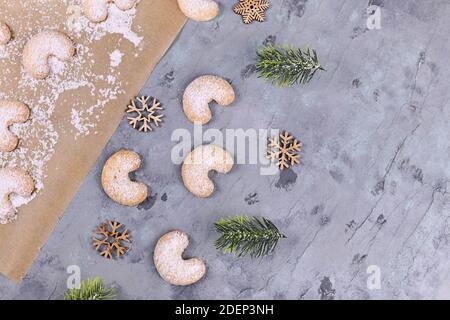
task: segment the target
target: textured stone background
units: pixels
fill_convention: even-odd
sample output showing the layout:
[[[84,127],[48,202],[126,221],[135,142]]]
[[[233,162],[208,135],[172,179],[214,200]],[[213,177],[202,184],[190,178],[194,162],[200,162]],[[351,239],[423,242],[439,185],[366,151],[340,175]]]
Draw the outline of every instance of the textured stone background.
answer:
[[[449,164],[450,146],[448,64],[450,45],[448,38],[450,7],[449,1],[390,1],[272,0],[267,22],[245,26],[231,10],[233,1],[221,1],[222,15],[210,23],[188,23],[173,46],[146,83],[141,93],[159,97],[166,107],[166,121],[163,127],[148,136],[134,131],[123,121],[87,178],[27,276],[19,286],[0,277],[0,298],[60,299],[65,291],[68,264],[81,266],[82,277],[100,276],[117,288],[120,299],[153,299],[157,298],[308,299],[446,298],[450,297],[450,224]],[[217,192],[209,199],[196,199],[184,189],[180,175],[180,166],[170,163],[171,133],[176,128],[193,129],[181,110],[180,98],[185,87],[195,77],[207,73],[219,74],[233,82],[238,98],[232,109],[214,108],[215,116],[206,128],[281,128],[291,132],[304,142],[305,150],[302,165],[277,176],[261,176],[256,165],[239,165],[228,175],[216,175]],[[289,238],[282,241],[274,255],[263,259],[239,259],[218,253],[211,245],[216,237],[212,225],[219,217],[243,213],[266,216],[274,221]],[[320,74],[308,86],[289,89],[278,89],[256,78],[253,66],[255,51],[267,42],[315,47],[328,71]],[[143,155],[144,167],[136,175],[152,187],[151,200],[137,209],[123,207],[106,198],[99,183],[101,168],[107,157],[122,147],[131,148]],[[158,276],[152,262],[152,250],[159,236],[175,227],[185,231],[192,237],[187,255],[204,257],[209,270],[203,281],[185,288],[170,286]],[[90,243],[91,232],[99,222],[114,218],[129,226],[134,238],[133,250],[121,261],[107,261],[96,254]],[[366,25],[366,8],[372,4],[381,6],[381,30],[367,30]],[[381,271],[381,290],[367,290],[367,269],[368,265],[378,265]]]

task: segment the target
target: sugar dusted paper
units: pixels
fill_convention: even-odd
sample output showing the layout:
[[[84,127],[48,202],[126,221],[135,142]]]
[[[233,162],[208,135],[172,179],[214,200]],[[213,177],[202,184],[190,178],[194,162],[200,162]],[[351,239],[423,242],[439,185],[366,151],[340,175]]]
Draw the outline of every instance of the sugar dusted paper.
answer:
[[[91,23],[82,15],[79,0],[22,0],[18,1],[0,0],[1,17],[13,30],[14,40],[0,49],[0,99],[17,99],[27,104],[32,109],[32,120],[13,129],[21,139],[18,149],[11,153],[0,153],[1,168],[19,166],[28,170],[36,182],[37,190],[33,198],[25,199],[13,197],[14,204],[19,205],[17,221],[0,227],[0,273],[16,281],[20,281],[26,273],[85,177],[122,118],[127,104],[132,97],[137,94],[152,70],[176,37],[186,20],[178,8],[176,0],[141,0],[136,8],[126,12],[121,11],[113,4],[109,6],[109,17],[105,22],[98,24]],[[27,40],[36,33],[46,29],[64,31],[76,44],[77,53],[72,61],[64,63],[56,59],[49,60],[52,70],[51,76],[43,81],[35,80],[25,73],[21,64],[21,52]]]

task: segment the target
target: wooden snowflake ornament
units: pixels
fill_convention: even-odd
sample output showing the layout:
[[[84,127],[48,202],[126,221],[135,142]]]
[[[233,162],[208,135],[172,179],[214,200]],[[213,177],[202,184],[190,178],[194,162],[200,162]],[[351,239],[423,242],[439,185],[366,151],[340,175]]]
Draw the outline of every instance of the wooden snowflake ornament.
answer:
[[[265,10],[269,9],[270,3],[266,0],[240,0],[239,3],[234,6],[234,12],[242,16],[244,24],[248,24],[255,20],[261,22],[265,21]]]
[[[274,138],[269,138],[267,149],[267,158],[271,159],[278,166],[280,170],[286,169],[294,165],[298,165],[300,162],[300,151],[302,150],[302,146],[300,142],[287,132],[285,132]]]
[[[135,129],[145,132],[149,132],[153,131],[152,124],[158,128],[162,120],[163,114],[158,114],[158,110],[163,110],[160,102],[156,99],[151,97],[145,96],[140,96],[142,97],[137,97],[133,100],[132,100],[130,105],[128,105],[126,113],[132,115],[127,118],[130,125]],[[150,99],[153,99],[151,107],[148,103]]]
[[[129,249],[126,245],[125,247],[124,242],[131,243],[129,234],[127,229],[125,229],[123,224],[113,221],[108,221],[108,223],[104,223],[97,227],[95,232],[96,236],[93,237],[93,245],[96,251],[100,252],[100,255],[108,259],[112,259],[114,254],[118,258],[124,255]]]

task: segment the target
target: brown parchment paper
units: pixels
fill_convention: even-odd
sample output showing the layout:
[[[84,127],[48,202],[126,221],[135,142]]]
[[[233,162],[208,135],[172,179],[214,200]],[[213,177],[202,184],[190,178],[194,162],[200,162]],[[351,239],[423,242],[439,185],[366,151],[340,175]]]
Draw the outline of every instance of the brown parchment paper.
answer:
[[[179,10],[176,0],[142,0],[138,3],[136,15],[133,25],[139,26],[140,34],[143,38],[142,47],[137,56],[132,53],[136,50],[132,45],[122,40],[120,34],[109,34],[89,46],[93,54],[94,68],[100,69],[109,67],[110,61],[109,53],[120,43],[120,49],[123,54],[122,61],[118,68],[120,72],[119,77],[123,85],[123,92],[114,100],[105,105],[92,134],[75,139],[74,131],[70,129],[70,103],[82,100],[88,102],[97,99],[81,88],[74,90],[58,99],[55,111],[51,118],[59,135],[54,154],[45,167],[44,187],[31,202],[19,208],[17,221],[7,225],[0,225],[0,272],[9,278],[19,282],[25,275],[82,182],[122,118],[127,104],[131,98],[137,94],[152,70],[176,37],[186,20]],[[5,19],[12,29],[17,38],[25,34],[29,35],[51,26],[60,25],[59,30],[65,31],[68,17],[67,1],[57,0],[0,0],[0,20]],[[0,91],[20,100],[27,100],[27,97],[15,97],[15,89],[22,74],[20,63],[16,63],[9,79],[0,83]],[[50,5],[49,10],[43,15],[41,10],[33,10],[32,7],[45,6]],[[70,36],[76,43],[85,39]],[[13,60],[20,61],[19,55]]]

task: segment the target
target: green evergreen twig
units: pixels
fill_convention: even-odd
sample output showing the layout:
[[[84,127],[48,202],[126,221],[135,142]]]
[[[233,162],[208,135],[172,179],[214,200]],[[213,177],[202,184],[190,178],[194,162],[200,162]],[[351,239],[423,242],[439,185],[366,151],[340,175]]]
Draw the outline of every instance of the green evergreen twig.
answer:
[[[80,289],[70,289],[66,292],[64,296],[64,300],[111,300],[115,298],[115,294],[112,288],[106,289],[103,283],[103,280],[97,277],[93,279],[89,279],[86,281],[82,281]]]
[[[215,247],[225,253],[234,253],[239,257],[244,256],[249,254],[252,258],[255,257],[265,256],[273,252],[280,238],[287,238],[277,228],[272,222],[264,218],[260,218],[248,216],[236,216],[230,218],[218,220],[215,224],[215,229],[222,235],[215,242]]]
[[[275,48],[271,43],[257,52],[257,61],[256,66],[259,77],[270,80],[275,84],[281,87],[292,86],[298,84],[307,84],[318,70],[326,70],[319,64],[317,54],[315,50],[311,50],[307,48],[303,52],[301,49],[290,47],[279,47]]]

